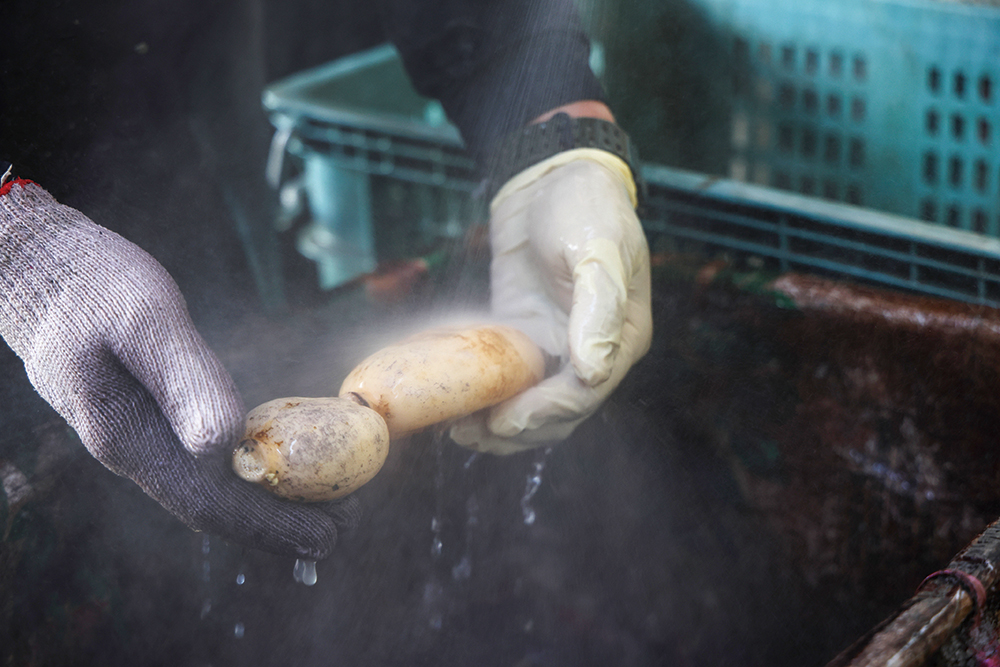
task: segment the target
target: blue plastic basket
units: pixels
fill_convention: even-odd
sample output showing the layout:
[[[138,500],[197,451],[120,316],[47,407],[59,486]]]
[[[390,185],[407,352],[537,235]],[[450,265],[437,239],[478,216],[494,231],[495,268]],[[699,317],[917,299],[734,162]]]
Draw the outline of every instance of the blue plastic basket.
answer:
[[[421,97],[412,89],[396,50],[388,44],[296,74],[271,85],[263,92],[263,104],[276,128],[267,170],[267,180],[282,192],[281,200],[295,209],[304,194],[311,222],[298,231],[297,248],[316,263],[321,289],[333,289],[375,269],[379,261],[431,246],[442,238],[459,235],[469,220],[482,218],[481,205],[469,195],[475,186],[472,160],[467,156],[458,130],[448,122],[440,103]],[[401,217],[386,211],[387,201],[406,215],[386,229],[386,219]],[[298,164],[293,170],[286,167],[289,156]],[[372,223],[379,218],[382,229]]]
[[[692,0],[723,38],[732,90],[730,128],[720,129],[729,135],[729,176],[735,179],[895,213],[995,237],[1000,235],[1000,8],[915,0]]]
[[[389,183],[404,184],[412,201],[413,226],[441,207],[426,205],[433,200],[447,202],[444,228],[483,221],[482,203],[471,196],[476,187],[473,164],[464,153],[457,130],[447,122],[436,103],[418,96],[408,84],[394,48],[385,46],[280,81],[265,92],[264,103],[276,128],[270,171],[271,182],[278,185],[286,155],[302,163],[302,184],[316,219],[302,231],[307,236],[319,228],[332,239],[339,235],[370,254],[344,253],[334,242],[312,255],[319,265],[323,287],[333,287],[361,271],[360,260],[375,264],[371,238],[380,222],[372,204],[372,190]],[[1000,239],[859,206],[649,163],[642,168],[649,189],[642,219],[655,248],[666,244],[699,252],[754,258],[782,270],[804,270],[992,306],[1000,307]],[[791,177],[835,180],[845,192],[856,186],[861,205],[909,191],[917,197],[962,207],[966,220],[980,208],[996,218],[998,156],[973,144],[974,136],[922,135],[909,146],[894,146],[878,130],[902,105],[878,101],[873,93],[882,50],[823,47],[821,22],[817,19],[808,32],[797,32],[806,48],[778,38],[768,42],[745,31],[733,39],[734,52],[742,49],[749,63],[770,49],[767,71],[784,72],[786,57],[791,71],[774,80],[795,82],[795,106],[763,122],[762,106],[734,107],[733,158],[749,166],[736,168],[736,176],[775,175],[786,169]],[[977,160],[990,160],[992,194],[960,199],[976,186],[926,183],[922,157],[933,145],[943,155],[952,144],[965,146]],[[837,136],[846,152],[836,164],[758,141],[745,141],[767,126],[780,135],[784,122],[791,125],[799,153],[803,134],[837,90],[843,115],[821,119],[819,136]],[[965,104],[974,109],[995,108],[992,69],[968,65],[967,90]],[[936,63],[920,66],[927,78],[935,66],[951,88],[921,93],[940,114],[962,106],[954,91],[957,68]],[[740,3],[709,0],[730,8],[731,21],[745,14],[734,10]],[[891,162],[898,176],[874,177]],[[821,109],[813,110],[805,95],[814,90]],[[851,165],[851,149],[863,152],[862,163]],[[851,117],[855,98],[864,110]],[[963,9],[955,16],[986,15]],[[822,82],[827,78],[841,82],[840,88]],[[890,9],[884,2],[860,3]],[[851,148],[854,138],[864,143],[860,149]],[[914,5],[891,5],[911,12]],[[1000,138],[989,135],[990,146]]]
[[[643,222],[653,247],[666,243],[672,249],[713,256],[719,253],[763,267],[768,266],[781,272],[793,270],[858,281],[1000,308],[1000,240],[903,217],[760,186],[648,164],[642,169],[649,186]]]

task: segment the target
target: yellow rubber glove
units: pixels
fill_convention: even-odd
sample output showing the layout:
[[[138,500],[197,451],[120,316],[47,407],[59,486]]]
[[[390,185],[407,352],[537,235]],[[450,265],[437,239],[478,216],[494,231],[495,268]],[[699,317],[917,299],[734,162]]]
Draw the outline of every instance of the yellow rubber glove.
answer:
[[[612,154],[596,149],[583,148],[562,152],[519,173],[504,185],[491,203],[490,229],[493,258],[491,267],[492,311],[496,318],[523,331],[549,354],[560,359],[560,370],[533,388],[490,410],[488,415],[476,414],[455,423],[449,435],[459,444],[478,451],[507,454],[562,441],[614,391],[634,363],[648,351],[652,334],[649,257],[646,239],[634,209],[636,201],[635,185],[627,163]]]

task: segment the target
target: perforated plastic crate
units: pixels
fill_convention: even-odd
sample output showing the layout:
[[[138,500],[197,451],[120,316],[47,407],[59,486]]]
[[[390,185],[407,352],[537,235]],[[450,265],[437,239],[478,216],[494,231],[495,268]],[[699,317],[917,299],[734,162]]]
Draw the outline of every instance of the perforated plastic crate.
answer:
[[[643,222],[654,248],[665,242],[677,249],[713,256],[721,252],[743,260],[750,259],[779,271],[801,271],[842,278],[1000,308],[1000,240],[899,216],[745,183],[648,164],[642,169],[649,186]]]
[[[386,46],[294,76],[269,88],[263,100],[276,127],[271,178],[276,183],[282,156],[289,154],[303,162],[304,189],[319,220],[302,231],[307,235],[319,227],[332,236],[377,235],[377,227],[388,225],[388,235],[408,238],[430,225],[433,233],[484,219],[483,203],[472,196],[477,185],[472,161],[464,154],[457,130],[446,121],[435,103],[418,96],[409,86],[394,48]],[[643,169],[649,195],[643,207],[643,222],[654,245],[670,243],[698,252],[730,254],[757,258],[781,270],[803,270],[1000,307],[1000,239],[861,207],[648,163]],[[854,97],[846,96],[846,117],[828,127],[856,127],[857,135],[846,134],[847,164],[827,165],[828,177],[858,187],[862,204],[889,185],[874,186],[862,175],[875,168],[872,144],[882,140],[872,128],[873,104],[865,86],[870,85],[875,51],[843,52],[841,77],[859,76],[857,97],[865,107],[863,117],[853,122],[849,116]],[[786,169],[803,179],[813,163],[804,157],[763,150],[760,143],[745,142],[735,132],[734,160],[744,160],[749,174]],[[359,272],[359,254],[345,256],[335,242],[313,258],[327,270],[325,287]],[[833,53],[815,45],[787,57],[803,66],[795,81],[813,81],[811,48],[815,48],[817,67],[831,67]],[[410,221],[387,220],[375,204],[394,188],[401,188],[398,198]],[[996,150],[977,153],[978,159],[990,160],[994,196],[975,200],[996,215],[998,158]],[[917,178],[902,179],[916,187],[922,177],[921,153],[932,140],[920,138],[911,152],[918,162],[897,171],[916,171]],[[862,165],[850,166],[851,137],[864,141]],[[993,78],[979,78],[971,91],[993,100]],[[737,109],[733,117],[738,132],[744,116],[751,134],[757,114]],[[801,86],[798,101],[810,89],[829,100],[829,88]],[[747,50],[761,51],[763,41],[740,36]],[[770,49],[783,59],[780,40]],[[939,142],[959,142],[959,138],[936,137]],[[797,130],[800,143],[805,124]],[[891,159],[902,161],[898,150]]]
[[[722,37],[731,81],[730,127],[719,129],[729,135],[729,176],[735,179],[895,213],[995,236],[1000,232],[1000,8],[913,0],[692,0]]]
[[[298,231],[297,248],[316,263],[321,288],[333,289],[375,269],[379,261],[404,258],[427,249],[443,237],[457,236],[468,222],[482,218],[481,205],[469,195],[476,186],[473,161],[467,156],[458,130],[448,122],[441,105],[414,92],[396,50],[390,45],[383,45],[288,77],[269,86],[263,93],[263,104],[276,130],[268,163],[268,181],[282,192],[282,202],[290,202],[293,210],[303,194],[312,220]],[[297,163],[294,169],[286,166],[288,156]]]

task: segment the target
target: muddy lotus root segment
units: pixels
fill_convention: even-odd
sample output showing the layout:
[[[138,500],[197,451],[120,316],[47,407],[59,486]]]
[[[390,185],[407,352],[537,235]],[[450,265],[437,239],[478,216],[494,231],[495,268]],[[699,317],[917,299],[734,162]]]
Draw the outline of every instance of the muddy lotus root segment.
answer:
[[[512,397],[539,382],[544,377],[545,361],[541,350],[522,332],[498,324],[472,328],[431,330],[377,351],[358,365],[344,380],[337,398],[282,398],[262,404],[248,414],[244,438],[233,454],[233,468],[242,479],[259,483],[277,495],[298,501],[313,502],[344,497],[372,479],[387,458],[390,438],[396,438],[482,410]]]

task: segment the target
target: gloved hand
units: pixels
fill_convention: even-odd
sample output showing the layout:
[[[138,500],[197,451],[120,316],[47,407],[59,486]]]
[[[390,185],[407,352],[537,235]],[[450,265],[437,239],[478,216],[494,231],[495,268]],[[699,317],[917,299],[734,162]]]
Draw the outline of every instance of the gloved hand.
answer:
[[[358,510],[355,498],[322,507],[285,502],[236,477],[230,468],[229,455],[243,428],[244,408],[232,379],[196,331],[175,283],[158,263],[138,247],[94,223],[79,212],[56,202],[45,190],[27,181],[13,181],[0,188],[0,334],[20,357],[35,388],[76,431],[90,453],[111,470],[134,480],[144,491],[189,526],[250,547],[310,559],[324,559],[333,548],[339,527],[356,521]]]
[[[494,408],[486,416],[477,414],[457,421],[449,434],[457,443],[479,451],[506,454],[554,443],[566,438],[579,423],[591,415],[620,383],[629,369],[649,348],[652,335],[649,252],[641,225],[634,211],[636,200],[635,184],[627,164],[609,152],[584,148],[562,152],[521,172],[504,185],[491,203],[490,231],[493,256],[491,268],[492,308],[494,316],[528,334],[542,349],[561,360],[561,369],[533,388]]]

